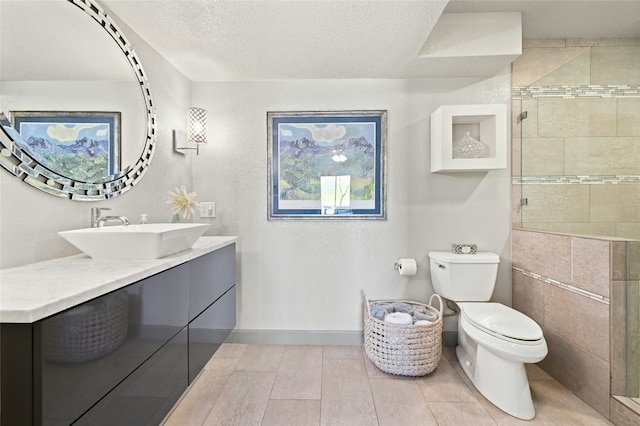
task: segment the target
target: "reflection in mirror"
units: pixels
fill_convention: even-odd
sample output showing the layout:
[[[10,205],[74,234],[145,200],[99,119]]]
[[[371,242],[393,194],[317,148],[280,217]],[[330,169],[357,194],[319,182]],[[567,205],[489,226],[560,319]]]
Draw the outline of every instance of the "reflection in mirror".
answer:
[[[155,113],[145,74],[138,58],[124,35],[94,0],[69,0],[41,1],[1,0],[0,5],[0,141],[1,147],[0,164],[6,170],[30,185],[57,196],[78,200],[101,200],[111,198],[127,191],[143,176],[151,160],[155,146]]]

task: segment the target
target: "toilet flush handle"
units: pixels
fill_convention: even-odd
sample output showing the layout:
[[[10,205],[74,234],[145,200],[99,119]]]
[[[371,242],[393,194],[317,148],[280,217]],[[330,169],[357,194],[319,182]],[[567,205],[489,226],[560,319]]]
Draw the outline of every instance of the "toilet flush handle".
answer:
[[[440,269],[446,269],[446,266],[444,264],[438,263],[436,261],[436,263]]]

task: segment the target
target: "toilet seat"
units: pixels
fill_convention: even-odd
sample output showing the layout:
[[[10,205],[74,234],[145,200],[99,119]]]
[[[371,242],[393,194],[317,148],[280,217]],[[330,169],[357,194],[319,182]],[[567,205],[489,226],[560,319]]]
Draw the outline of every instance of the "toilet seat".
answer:
[[[462,314],[468,322],[479,329],[500,339],[508,341],[512,343],[524,345],[538,345],[543,338],[543,334],[542,330],[537,323],[527,316],[507,306],[497,303],[469,302],[471,303],[458,303]]]

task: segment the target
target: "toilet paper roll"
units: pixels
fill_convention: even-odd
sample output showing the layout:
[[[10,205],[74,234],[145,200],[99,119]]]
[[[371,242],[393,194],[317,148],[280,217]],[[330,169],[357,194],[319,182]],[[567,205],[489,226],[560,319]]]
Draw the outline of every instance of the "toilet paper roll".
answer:
[[[416,274],[417,268],[417,264],[415,259],[409,258],[402,258],[397,261],[398,266],[397,270],[400,275],[407,276],[412,276]]]

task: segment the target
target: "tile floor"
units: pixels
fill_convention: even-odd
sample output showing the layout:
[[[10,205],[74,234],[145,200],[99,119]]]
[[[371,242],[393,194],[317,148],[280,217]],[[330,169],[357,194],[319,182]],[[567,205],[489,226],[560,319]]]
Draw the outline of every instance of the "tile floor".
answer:
[[[223,344],[163,423],[167,426],[204,425],[264,425],[293,426],[316,425],[397,425],[502,425],[533,424],[556,425],[611,425],[608,421],[536,366],[529,366],[528,372],[537,416],[531,421],[527,422],[516,419],[497,409],[475,390],[456,361],[454,348],[445,346],[440,364],[432,374],[418,378],[398,377],[381,372],[367,359],[362,346],[312,346]]]

